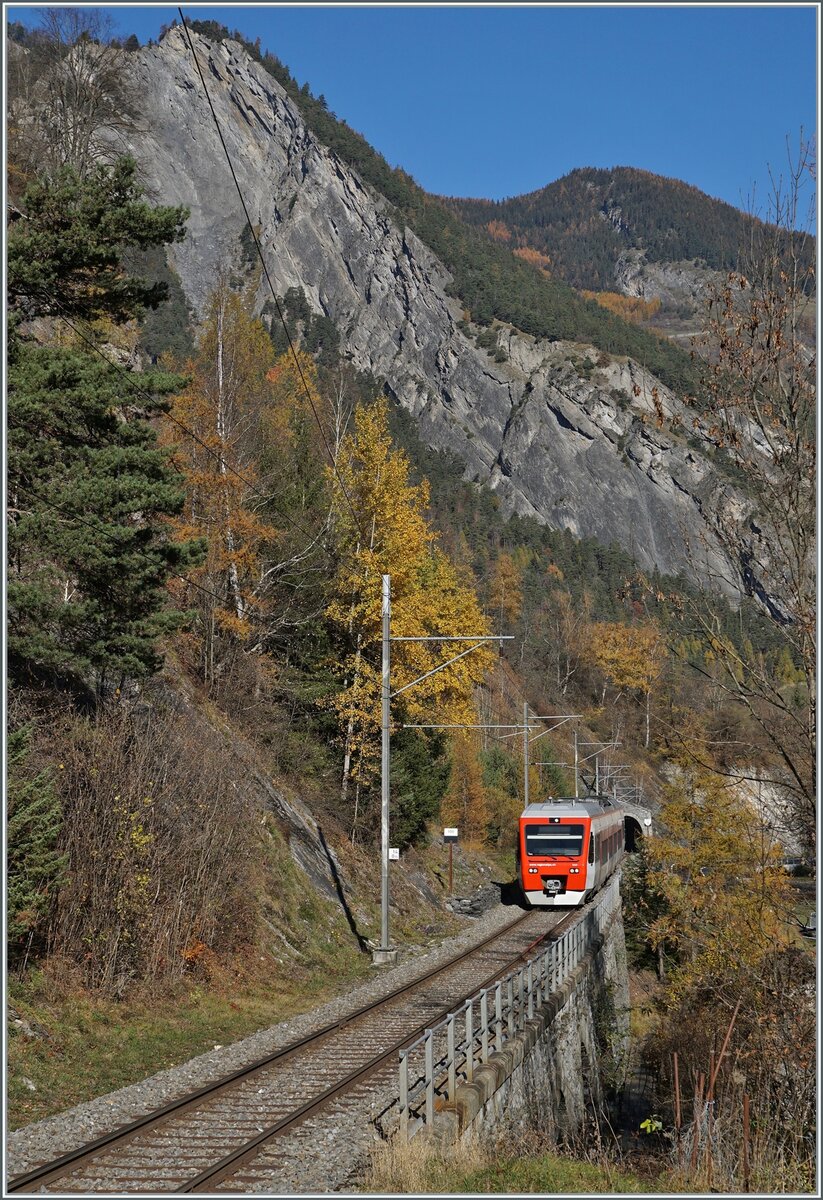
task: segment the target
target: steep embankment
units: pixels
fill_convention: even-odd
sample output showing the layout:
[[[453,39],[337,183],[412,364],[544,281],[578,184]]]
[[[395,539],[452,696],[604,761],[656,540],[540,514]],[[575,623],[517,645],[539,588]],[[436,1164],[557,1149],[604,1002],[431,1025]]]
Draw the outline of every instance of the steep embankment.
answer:
[[[234,41],[213,44],[193,34],[220,124],[278,292],[302,286],[313,308],[331,318],[342,332],[343,348],[357,367],[378,375],[415,419],[426,442],[456,452],[466,464],[466,477],[494,488],[509,511],[532,515],[552,526],[624,546],[645,568],[719,570],[724,560],[704,514],[720,507],[713,493],[720,483],[703,456],[655,426],[656,400],[669,415],[680,411],[680,401],[638,364],[572,343],[538,340],[498,325],[497,352],[479,347],[456,301],[449,296],[450,273],[410,229],[396,227],[390,206],[310,133],[284,89]],[[188,299],[200,313],[222,267],[236,261],[244,218],[183,31],[175,28],[157,45],[130,57],[142,101],[144,132],[134,137],[134,150],[158,196],[191,207],[188,238],[173,254]],[[261,283],[259,303],[268,295]]]

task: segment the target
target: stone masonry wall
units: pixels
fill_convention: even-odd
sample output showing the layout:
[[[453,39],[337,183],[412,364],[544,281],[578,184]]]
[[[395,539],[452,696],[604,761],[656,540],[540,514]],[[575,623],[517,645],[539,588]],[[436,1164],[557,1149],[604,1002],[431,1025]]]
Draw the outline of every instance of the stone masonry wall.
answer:
[[[491,1137],[500,1133],[538,1129],[556,1143],[584,1131],[589,1110],[602,1108],[606,1088],[617,1079],[625,1054],[628,1036],[628,983],[622,914],[619,909],[602,936],[561,987],[536,1014],[525,1029],[474,1071],[474,1081],[459,1085],[454,1101],[445,1103],[437,1113],[429,1136],[443,1142]]]

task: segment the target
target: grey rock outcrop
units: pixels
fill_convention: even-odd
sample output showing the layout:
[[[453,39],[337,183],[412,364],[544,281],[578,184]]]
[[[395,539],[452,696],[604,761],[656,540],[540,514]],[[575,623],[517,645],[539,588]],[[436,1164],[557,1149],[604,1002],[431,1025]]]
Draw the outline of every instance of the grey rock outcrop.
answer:
[[[712,283],[717,284],[723,280],[723,274],[694,262],[647,262],[644,250],[632,249],[624,252],[617,262],[615,272],[615,287],[626,296],[638,297],[646,301],[659,300],[664,307],[696,311],[704,300],[707,286]]]
[[[500,886],[493,883],[478,886],[472,895],[465,897],[454,897],[446,901],[446,907],[451,911],[459,915],[471,917],[478,917],[500,902]]]
[[[415,416],[421,437],[431,446],[455,451],[465,463],[465,477],[495,489],[507,511],[534,516],[552,527],[622,545],[645,568],[729,575],[728,567],[705,514],[717,508],[709,499],[720,484],[703,456],[655,426],[656,402],[674,414],[680,403],[637,363],[609,358],[576,343],[547,343],[500,326],[497,339],[508,360],[501,363],[458,326],[460,307],[446,292],[451,278],[442,264],[409,228],[398,228],[387,205],[344,162],[317,141],[280,85],[235,42],[214,44],[192,35],[214,106],[277,293],[302,286],[314,310],[334,319],[353,365],[383,378],[396,399]],[[142,130],[132,142],[150,189],[165,202],[187,204],[191,210],[187,239],[172,252],[189,303],[201,314],[221,269],[236,260],[245,219],[183,31],[171,29],[160,44],[129,56],[142,104]],[[261,308],[269,294],[264,280],[257,295]]]

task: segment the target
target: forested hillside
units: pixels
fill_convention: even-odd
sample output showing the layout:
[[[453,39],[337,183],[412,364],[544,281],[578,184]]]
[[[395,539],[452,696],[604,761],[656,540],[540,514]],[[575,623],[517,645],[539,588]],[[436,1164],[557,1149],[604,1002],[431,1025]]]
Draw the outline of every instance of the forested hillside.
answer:
[[[763,226],[753,216],[678,180],[627,167],[608,169],[580,168],[534,192],[501,201],[449,198],[447,205],[472,226],[485,229],[488,234],[517,253],[528,247],[546,257],[545,266],[554,277],[567,281],[576,288],[603,291],[614,290],[618,260],[630,249],[642,250],[646,261],[659,263],[689,261],[719,271],[731,271],[741,264],[741,250],[751,238],[764,236]],[[802,255],[806,270],[811,265],[814,253],[811,241]]]
[[[637,960],[661,976],[652,1034],[664,1077],[675,1049],[691,1071],[703,1070],[734,1012],[746,1037],[739,1061],[762,1115],[761,1179],[779,1163],[800,1183],[809,1178],[814,1053],[808,1009],[811,962],[795,936],[780,861],[786,847],[809,859],[815,840],[814,370],[798,321],[811,288],[800,243],[793,278],[781,271],[792,229],[710,299],[707,335],[725,347],[708,375],[699,415],[759,508],[755,538],[749,508],[730,506],[724,523],[730,556],[742,559],[748,594],[734,607],[707,581],[641,571],[626,551],[504,513],[492,492],[466,480],[460,460],[424,445],[412,416],[389,399],[385,381],[357,372],[341,349],[342,333],[297,287],[258,306],[262,269],[251,230],[243,230],[194,323],[163,251],[186,237],[187,209],[143,193],[139,163],[97,140],[111,106],[139,110],[139,96],[123,93],[125,47],[105,41],[93,25],[73,43],[43,36],[35,79],[13,93],[15,202],[8,219],[8,946],[18,1002],[66,1008],[67,992],[87,1003],[217,997],[228,1012],[261,986],[311,990],[321,965],[350,979],[376,931],[375,868],[380,819],[381,575],[390,574],[395,636],[514,634],[502,652],[487,647],[434,674],[451,653],[412,639],[393,645],[392,836],[415,869],[398,868],[398,912],[410,937],[423,936],[446,886],[434,870],[441,824],[459,824],[464,846],[497,877],[512,869],[511,839],[524,788],[522,749],[484,735],[403,727],[512,722],[526,700],[538,713],[578,713],[581,741],[621,747],[598,763],[599,781],[617,795],[651,804],[662,832],[626,895]],[[296,99],[313,129],[380,191],[454,272],[455,290],[477,323],[503,319],[541,337],[586,339],[607,352],[638,355],[677,387],[687,387],[692,363],[673,347],[592,304],[459,217],[387,164],[258,46],[248,48]],[[571,792],[571,727],[545,737],[528,777],[532,799]],[[73,45],[96,53],[72,104],[89,117],[88,137],[74,146],[51,118]],[[711,253],[723,261],[733,226],[724,224]],[[676,212],[662,205],[660,254]],[[33,1102],[17,1079],[18,1120]],[[649,420],[672,420],[659,402]]]

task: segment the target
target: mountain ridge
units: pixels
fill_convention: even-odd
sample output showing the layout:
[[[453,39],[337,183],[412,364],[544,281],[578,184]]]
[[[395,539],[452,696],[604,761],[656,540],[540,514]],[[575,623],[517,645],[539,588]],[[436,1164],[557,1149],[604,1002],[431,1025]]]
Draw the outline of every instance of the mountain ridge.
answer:
[[[452,292],[453,275],[407,223],[396,221],[396,210],[310,132],[284,88],[234,40],[212,43],[193,31],[194,45],[207,62],[210,93],[265,255],[277,263],[276,289],[303,288],[312,311],[331,319],[341,331],[344,352],[354,366],[386,381],[387,390],[415,419],[424,441],[460,455],[468,478],[497,492],[507,511],[535,517],[553,527],[634,550],[643,569],[729,576],[729,566],[711,530],[716,492],[730,490],[706,455],[658,427],[657,410],[691,421],[679,397],[640,361],[561,337],[551,341],[497,322],[482,336]],[[223,264],[236,260],[245,220],[219,142],[199,81],[182,29],[171,29],[160,44],[129,56],[135,86],[143,98],[143,132],[132,135],[132,148],[154,193],[191,209],[187,238],[171,254],[188,300],[200,313]],[[258,312],[270,297],[262,282],[257,297]]]
[[[709,195],[687,182],[634,167],[594,168],[580,167],[537,190],[495,202],[456,198],[447,201],[468,222],[481,225],[486,214],[510,227],[512,239],[519,238],[565,266],[564,278],[579,288],[603,288],[615,282],[591,251],[609,249],[615,261],[625,250],[643,250],[648,262],[696,262],[715,271],[731,270],[737,265],[738,249],[752,223],[751,215]]]
[[[578,289],[615,290],[625,295],[661,301],[665,314],[695,312],[706,284],[742,267],[740,248],[772,230],[753,213],[713,197],[685,181],[633,167],[594,168],[581,166],[539,189],[499,201],[454,197],[441,199],[462,219],[513,247],[515,253],[531,250],[542,256],[546,268]]]

